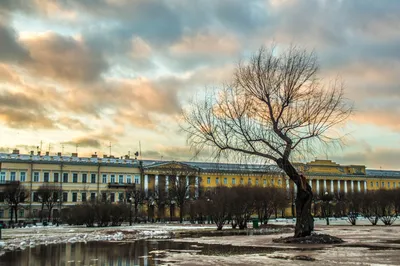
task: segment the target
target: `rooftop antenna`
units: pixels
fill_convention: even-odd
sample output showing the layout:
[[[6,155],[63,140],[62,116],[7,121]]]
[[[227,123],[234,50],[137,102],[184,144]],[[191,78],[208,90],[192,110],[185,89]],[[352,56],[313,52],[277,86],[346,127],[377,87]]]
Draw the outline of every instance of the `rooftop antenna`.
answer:
[[[49,143],[48,146],[48,151],[50,154],[51,147],[51,143]]]
[[[76,142],[76,153],[78,153],[78,146],[79,146]]]
[[[43,141],[40,141],[40,151],[42,151],[42,149]]]
[[[62,153],[64,153],[64,144],[61,145],[62,149]]]
[[[111,157],[111,147],[112,149],[111,140],[109,143],[109,154]]]

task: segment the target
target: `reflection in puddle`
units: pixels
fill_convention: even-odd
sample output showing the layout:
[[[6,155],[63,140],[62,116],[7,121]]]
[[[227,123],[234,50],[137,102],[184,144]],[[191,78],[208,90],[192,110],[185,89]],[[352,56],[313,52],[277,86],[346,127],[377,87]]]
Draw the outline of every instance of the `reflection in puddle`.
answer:
[[[262,253],[270,252],[271,250],[264,248],[251,248],[235,247],[228,245],[197,244],[186,242],[181,242],[153,240],[140,240],[131,243],[103,242],[73,243],[37,246],[23,250],[8,252],[0,257],[0,266],[12,265],[19,266],[32,266],[36,265],[47,266],[72,266],[79,265],[122,266],[145,265],[158,265],[158,259],[164,257],[165,251],[172,252],[181,252],[198,253],[208,255],[222,255]]]

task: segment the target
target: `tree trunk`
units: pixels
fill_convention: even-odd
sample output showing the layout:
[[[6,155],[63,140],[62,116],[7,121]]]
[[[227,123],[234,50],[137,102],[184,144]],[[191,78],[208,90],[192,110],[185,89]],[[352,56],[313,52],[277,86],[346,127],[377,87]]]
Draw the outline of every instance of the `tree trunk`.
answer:
[[[184,209],[183,205],[181,205],[180,210],[180,215],[179,213],[180,217],[180,223],[183,223],[183,213]]]
[[[294,237],[300,237],[309,236],[314,229],[314,220],[311,214],[311,207],[313,196],[311,188],[304,178],[303,180],[289,161],[289,160],[281,158],[277,160],[278,167],[279,166],[297,186],[297,197],[295,201],[296,205],[296,222],[295,233]]]
[[[51,215],[52,207],[49,207],[48,210],[49,211],[48,216],[48,221],[49,223],[51,219]]]
[[[18,215],[17,208],[19,207],[16,206],[14,211],[15,215],[15,223],[18,223]]]

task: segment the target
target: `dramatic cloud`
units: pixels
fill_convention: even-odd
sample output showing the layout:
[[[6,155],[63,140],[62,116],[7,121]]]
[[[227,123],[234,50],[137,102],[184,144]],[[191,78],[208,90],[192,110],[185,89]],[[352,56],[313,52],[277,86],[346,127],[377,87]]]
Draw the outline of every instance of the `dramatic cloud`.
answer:
[[[178,132],[177,122],[182,104],[188,104],[189,100],[204,87],[219,86],[230,79],[236,64],[263,45],[277,44],[277,52],[293,43],[316,51],[321,67],[321,76],[324,82],[339,76],[344,82],[347,97],[355,103],[356,112],[350,121],[357,133],[356,138],[370,144],[370,152],[386,158],[395,154],[376,137],[356,129],[369,127],[383,139],[399,143],[400,131],[399,117],[400,83],[400,1],[350,0],[260,0],[248,1],[212,0],[196,1],[172,0],[168,1],[148,0],[96,0],[90,1],[2,0],[0,6],[0,127],[4,133],[0,145],[7,146],[16,130],[32,133],[25,141],[38,144],[44,134],[49,143],[56,139],[70,149],[77,144],[81,147],[80,154],[105,149],[106,143],[113,142],[115,152],[126,153],[138,139],[146,140],[146,157],[183,159],[193,157],[185,145],[185,136]],[[349,150],[336,152],[343,155],[341,162],[374,164],[374,160],[381,162],[378,157],[365,152],[364,147],[352,143]],[[395,164],[388,158],[388,167]]]

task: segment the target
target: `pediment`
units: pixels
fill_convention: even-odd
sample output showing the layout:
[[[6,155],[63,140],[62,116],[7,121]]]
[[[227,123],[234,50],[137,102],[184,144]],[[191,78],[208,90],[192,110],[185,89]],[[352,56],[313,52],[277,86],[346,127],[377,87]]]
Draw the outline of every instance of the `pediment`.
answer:
[[[144,167],[144,171],[149,173],[153,173],[155,172],[168,174],[175,175],[173,174],[180,175],[191,175],[199,172],[199,168],[192,166],[188,164],[174,161],[170,162],[164,162],[151,164]]]

